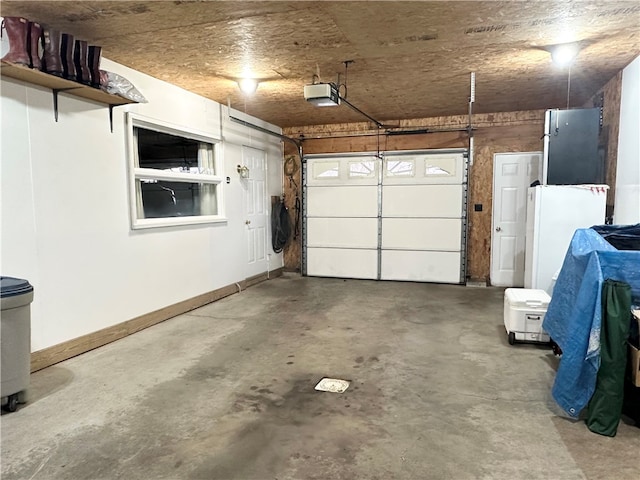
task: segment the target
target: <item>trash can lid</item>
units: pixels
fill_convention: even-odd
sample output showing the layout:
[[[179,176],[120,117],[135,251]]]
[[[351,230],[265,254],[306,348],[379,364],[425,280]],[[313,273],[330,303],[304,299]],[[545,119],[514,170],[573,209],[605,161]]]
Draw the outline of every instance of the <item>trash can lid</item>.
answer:
[[[12,277],[8,277],[0,276],[0,298],[5,298],[29,293],[33,291],[33,286],[26,280]]]

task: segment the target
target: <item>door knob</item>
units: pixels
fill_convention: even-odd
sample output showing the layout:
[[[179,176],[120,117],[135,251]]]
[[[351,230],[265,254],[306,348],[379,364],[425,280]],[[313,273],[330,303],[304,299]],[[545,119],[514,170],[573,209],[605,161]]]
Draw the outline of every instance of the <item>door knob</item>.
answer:
[[[497,232],[501,232],[501,227],[496,227],[495,230]]]
[[[245,223],[247,225],[248,225],[252,222],[250,220],[246,220]]]

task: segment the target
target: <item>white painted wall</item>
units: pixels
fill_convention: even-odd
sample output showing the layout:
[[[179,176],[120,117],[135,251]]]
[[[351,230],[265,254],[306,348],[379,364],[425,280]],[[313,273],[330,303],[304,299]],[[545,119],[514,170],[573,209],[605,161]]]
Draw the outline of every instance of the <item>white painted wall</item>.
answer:
[[[640,57],[638,57],[623,70],[622,83],[619,133],[614,216],[614,223],[623,225],[640,223]]]
[[[132,81],[150,103],[117,107],[114,111],[114,131],[110,134],[107,106],[61,93],[59,99],[59,123],[54,122],[51,91],[5,77],[1,81],[1,223],[0,270],[3,275],[27,278],[35,286],[35,297],[32,307],[32,352],[102,329],[246,278],[247,250],[246,246],[242,186],[236,170],[243,144],[266,150],[268,165],[268,195],[280,195],[282,191],[282,147],[279,139],[229,122],[226,107],[103,58],[101,68],[119,73]],[[141,230],[131,230],[128,203],[128,169],[124,115],[126,111],[134,111],[151,118],[198,130],[223,140],[223,176],[231,177],[231,183],[222,185],[227,223]],[[269,246],[271,271],[283,265],[282,256],[274,253]],[[250,117],[252,122],[279,132],[278,128]]]

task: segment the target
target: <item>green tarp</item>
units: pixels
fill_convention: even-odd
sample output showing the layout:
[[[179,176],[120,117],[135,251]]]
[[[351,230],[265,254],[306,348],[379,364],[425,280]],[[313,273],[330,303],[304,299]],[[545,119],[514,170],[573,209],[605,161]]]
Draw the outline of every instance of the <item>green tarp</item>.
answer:
[[[600,337],[600,365],[597,375],[595,391],[588,405],[588,415],[586,421],[587,426],[592,432],[612,437],[616,435],[618,425],[621,417],[624,397],[624,378],[627,359],[627,347],[626,343],[629,335],[631,300],[631,289],[628,284],[611,280],[605,280],[602,293],[602,321]]]

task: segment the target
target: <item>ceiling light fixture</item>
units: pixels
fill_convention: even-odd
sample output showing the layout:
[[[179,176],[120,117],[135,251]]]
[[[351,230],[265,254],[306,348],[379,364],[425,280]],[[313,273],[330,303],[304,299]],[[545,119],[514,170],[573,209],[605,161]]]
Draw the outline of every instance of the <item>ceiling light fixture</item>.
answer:
[[[554,64],[559,67],[564,67],[569,66],[573,63],[579,52],[579,48],[577,44],[573,43],[566,44],[562,44],[552,47],[551,52],[551,57]]]
[[[242,92],[247,95],[252,95],[257,89],[259,83],[256,79],[252,78],[242,78],[237,81],[239,87]]]

